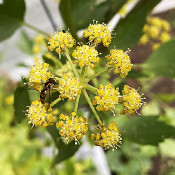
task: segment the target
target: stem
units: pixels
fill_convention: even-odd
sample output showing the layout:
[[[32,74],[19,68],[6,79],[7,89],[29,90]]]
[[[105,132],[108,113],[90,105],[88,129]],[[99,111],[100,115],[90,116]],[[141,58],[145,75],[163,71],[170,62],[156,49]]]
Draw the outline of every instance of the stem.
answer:
[[[72,69],[75,76],[75,77],[79,77],[79,75],[75,67],[72,62],[71,58],[68,53],[67,51],[65,54],[70,64]]]
[[[77,112],[78,107],[80,96],[79,94],[76,98],[74,109],[74,112],[78,113]]]
[[[57,77],[53,78],[58,81],[62,79],[62,78]]]
[[[54,30],[55,31],[57,27],[57,26],[54,21],[50,12],[49,8],[47,6],[45,1],[44,0],[40,0],[43,7],[45,11],[47,16],[48,16],[50,22]]]
[[[77,112],[78,107],[80,96],[79,94],[76,98],[74,109],[74,110],[77,114]],[[84,79],[85,71],[86,71],[86,67],[83,67],[81,71],[80,78],[80,80],[83,80]]]
[[[105,68],[100,69],[97,73],[96,73],[92,76],[86,79],[86,81],[87,83],[98,76],[107,71],[110,69],[111,69],[111,67],[107,67]]]
[[[58,103],[60,100],[61,102],[61,98],[57,98],[57,99],[53,101],[50,105],[50,107],[52,107]]]
[[[49,37],[49,34],[44,31],[41,30],[23,21],[21,21],[20,24],[32,29],[44,35],[48,35]]]
[[[83,87],[88,90],[94,93],[95,94],[97,94],[98,89],[88,84],[83,84]]]
[[[93,105],[92,104],[90,99],[85,89],[82,90],[87,102],[88,102],[89,105],[96,118],[98,122],[101,126],[103,125],[102,122],[99,117]]]
[[[62,67],[63,65],[61,62],[61,61],[54,57],[50,58],[55,62],[56,65],[59,65],[56,67]]]
[[[71,33],[74,38],[74,39],[78,41],[78,36],[77,38],[76,30],[73,24],[72,19],[71,9],[70,4],[70,0],[62,0],[60,4],[60,7],[61,13],[67,28],[69,28]]]
[[[98,78],[94,78],[93,80],[92,78],[92,82],[96,88],[98,86],[97,79]]]
[[[85,76],[86,68],[88,68],[84,66],[81,71],[80,77],[80,81],[84,81],[83,80]]]
[[[64,65],[61,63],[62,62],[57,59],[54,59],[54,60],[60,68],[61,67]]]

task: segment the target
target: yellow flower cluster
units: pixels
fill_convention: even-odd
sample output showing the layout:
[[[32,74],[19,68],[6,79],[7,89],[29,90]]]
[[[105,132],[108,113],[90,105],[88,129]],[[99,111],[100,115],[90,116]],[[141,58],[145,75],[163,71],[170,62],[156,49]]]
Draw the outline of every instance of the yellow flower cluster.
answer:
[[[97,96],[94,97],[94,101],[92,103],[93,105],[97,105],[96,109],[99,111],[108,112],[106,111],[114,110],[116,108],[116,104],[118,104],[119,93],[118,89],[113,88],[112,84],[108,83],[105,87],[102,85],[101,84],[98,88]]]
[[[169,21],[163,20],[161,19],[156,17],[152,17],[147,19],[147,23],[144,27],[143,30],[144,34],[141,38],[139,42],[139,43],[143,45],[149,43],[152,45],[152,49],[155,50],[162,44],[160,43],[168,42],[166,41],[170,40],[170,36],[168,32],[170,31],[170,26],[168,22]]]
[[[41,91],[41,88],[42,84],[47,82],[49,78],[53,77],[52,76],[52,74],[53,73],[49,72],[49,64],[45,63],[41,63],[37,60],[39,59],[35,59],[35,62],[29,73],[29,85],[35,89],[39,91]]]
[[[61,58],[61,54],[65,54],[63,53],[68,49],[73,47],[73,44],[74,46],[76,42],[75,40],[70,33],[65,33],[67,32],[59,31],[61,32],[56,32],[50,39],[48,43],[49,44],[48,49],[50,51],[54,51],[52,50],[56,49],[56,51],[59,55]]]
[[[34,39],[34,44],[32,50],[33,48],[33,53],[36,54],[40,53],[43,49],[43,48],[47,48],[47,47],[44,37],[40,35],[37,35]]]
[[[91,46],[85,45],[81,45],[83,46],[77,46],[73,53],[72,52],[72,56],[77,60],[73,63],[77,64],[78,63],[80,67],[89,66],[91,67],[89,68],[94,68],[94,64],[92,63],[99,63],[99,59],[97,50],[95,50],[95,48]]]
[[[62,99],[67,98],[68,98],[69,101],[71,101],[75,100],[76,96],[81,94],[81,90],[83,86],[82,87],[82,83],[80,83],[78,78],[72,77],[67,76],[69,75],[64,75],[59,81],[59,86],[57,87],[57,91],[59,91],[60,95],[60,96]]]
[[[123,91],[123,95],[121,96],[118,88],[113,87],[112,83],[107,83],[105,86],[101,85],[97,88],[88,84],[91,80],[96,87],[98,79],[96,77],[109,70],[112,68],[115,74],[120,74],[121,78],[125,78],[132,67],[131,61],[128,55],[128,51],[124,52],[123,50],[111,49],[109,55],[105,56],[108,61],[105,67],[94,73],[94,64],[99,62],[99,53],[95,48],[100,42],[107,48],[111,42],[111,33],[106,24],[98,24],[96,21],[96,24],[90,25],[87,30],[84,31],[83,36],[89,39],[89,45],[83,45],[77,46],[72,55],[75,64],[80,66],[75,66],[72,61],[68,50],[74,46],[76,42],[71,35],[72,34],[63,31],[57,32],[49,39],[48,45],[48,50],[51,51],[55,50],[59,55],[60,58],[64,53],[68,62],[64,62],[64,65],[54,56],[50,53],[46,53],[45,56],[53,61],[55,64],[53,71],[59,77],[55,78],[49,70],[49,64],[45,63],[41,63],[36,59],[34,66],[31,69],[29,75],[29,84],[35,89],[40,91],[40,100],[33,101],[26,114],[32,126],[37,126],[46,127],[54,124],[54,121],[61,137],[63,139],[67,142],[74,140],[76,145],[82,137],[87,134],[88,128],[88,124],[86,118],[77,116],[77,112],[80,98],[81,91],[83,91],[84,96],[99,124],[96,129],[89,137],[93,140],[95,145],[103,147],[105,150],[110,148],[115,149],[120,145],[122,139],[115,122],[112,122],[108,125],[102,122],[96,110],[106,112],[115,110],[118,103],[122,103],[123,107],[121,114],[122,115],[126,113],[132,114],[136,112],[143,104],[141,96],[136,92],[138,91],[126,85],[125,84]],[[68,101],[74,101],[76,98],[74,109],[75,112],[70,113],[72,115],[60,114],[57,124],[54,115],[58,115],[59,110],[52,110],[52,107],[60,101],[68,98]],[[60,96],[49,104],[45,103],[45,98],[48,91],[52,91],[52,87],[54,85]],[[88,90],[96,94],[92,102],[86,90]],[[42,38],[38,37],[35,42],[42,43]],[[162,36],[162,41],[165,40],[166,36]],[[157,33],[152,28],[153,33]],[[158,34],[154,34],[153,38]],[[96,105],[96,108],[92,105]]]
[[[28,120],[29,118],[29,120],[28,124],[29,123],[33,124],[33,126],[40,126],[44,128],[48,126],[54,125],[52,124],[54,123],[56,119],[55,118],[52,114],[52,108],[47,109],[41,102],[42,101],[37,100],[35,101],[33,101],[31,105],[27,111],[27,115],[26,113]]]
[[[121,99],[123,103],[123,108],[121,112],[121,115],[127,114],[125,113],[131,114],[135,113],[142,105],[143,104],[142,99],[139,93],[135,89],[130,87],[127,85],[125,85],[123,91],[122,90],[123,95]]]
[[[108,47],[111,42],[111,33],[109,29],[106,25],[107,24],[102,23],[104,24],[99,24],[95,23],[97,24],[89,25],[88,29],[84,31],[83,36],[86,38],[90,37],[89,38],[89,42],[91,42],[91,43],[96,45],[100,43],[104,43],[102,44],[106,47]]]
[[[133,65],[131,63],[130,57],[128,56],[127,51],[125,52],[122,51],[124,50],[120,50],[112,49],[111,51],[110,49],[110,54],[104,57],[109,61],[108,64],[109,65],[114,65],[114,73],[116,74],[120,73],[120,76],[123,78],[125,78],[127,75],[129,71],[131,71]]]
[[[118,130],[117,125],[115,122],[111,122],[107,127],[104,124],[103,126],[99,126],[96,130],[97,130],[96,133],[92,133],[90,136],[91,139],[94,140],[94,144],[98,146],[102,147],[106,150],[110,148],[114,149],[118,149],[117,148],[121,143],[122,138],[121,137]]]
[[[62,114],[60,114],[59,119],[60,119],[59,122],[56,123],[56,126],[59,130],[59,134],[63,137],[61,138],[65,138],[67,143],[72,140],[75,140],[75,145],[83,136],[84,134],[85,136],[88,130],[88,125],[86,119],[86,118],[82,117],[84,116],[78,117],[75,112],[72,112],[72,116],[69,117],[69,116]]]

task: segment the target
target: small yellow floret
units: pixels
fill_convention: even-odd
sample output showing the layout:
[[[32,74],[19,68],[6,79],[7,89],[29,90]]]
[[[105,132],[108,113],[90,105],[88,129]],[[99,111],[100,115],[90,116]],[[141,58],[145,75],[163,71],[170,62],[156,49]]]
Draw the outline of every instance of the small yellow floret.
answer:
[[[165,33],[161,33],[160,38],[160,40],[162,43],[166,42],[170,40],[170,35],[168,33],[164,32]]]
[[[45,105],[42,104],[41,101],[37,100],[35,101],[33,101],[31,105],[27,111],[27,115],[26,113],[28,120],[29,118],[29,120],[28,124],[29,123],[33,124],[33,126],[40,126],[44,128],[48,126],[54,125],[52,124],[55,122],[56,118],[52,115],[51,110],[52,112],[51,108],[49,111],[45,106]]]
[[[99,86],[97,96],[94,97],[93,105],[97,105],[97,108],[95,108],[99,111],[108,112],[106,111],[114,110],[116,108],[116,104],[118,104],[119,92],[117,87],[117,89],[113,88],[112,84],[108,83],[104,88],[103,85],[101,85]]]
[[[147,31],[147,35],[152,38],[155,39],[158,37],[160,32],[160,28],[156,26],[150,26]]]
[[[35,59],[35,63],[31,69],[29,73],[29,85],[33,87],[35,89],[41,91],[41,88],[42,84],[46,83],[48,80],[48,79],[53,77],[51,73],[50,71],[49,73],[49,64],[45,63],[41,63],[37,60],[39,59]]]
[[[144,34],[140,39],[139,44],[143,45],[147,44],[149,40],[148,36]]]
[[[56,49],[56,51],[59,55],[61,58],[61,54],[62,54],[66,53],[64,52],[73,47],[73,44],[74,46],[76,42],[75,40],[70,33],[65,32],[61,31],[59,32],[54,32],[56,33],[52,36],[51,37],[48,43],[49,44],[48,49],[50,51],[54,51],[52,50]]]
[[[47,49],[47,45],[45,41],[45,39],[42,35],[38,35],[36,36],[35,36],[34,40],[34,44],[32,49],[34,54],[37,54],[41,52],[41,51],[45,51]]]
[[[69,75],[64,75],[59,81],[59,86],[57,88],[58,92],[59,90],[60,96],[62,99],[67,98],[70,100],[68,101],[73,101],[76,97],[76,96],[81,94],[81,90],[83,86],[82,87],[82,83],[80,83],[78,78],[72,77],[67,76]]]
[[[118,130],[117,125],[115,122],[111,122],[107,127],[105,125],[101,126],[98,126],[95,133],[93,133],[90,135],[90,139],[93,140],[94,140],[94,144],[98,146],[102,147],[106,150],[110,148],[114,149],[118,149],[117,148],[121,143],[122,138],[121,137]]]
[[[83,35],[85,38],[89,38],[89,42],[91,42],[91,43],[96,45],[102,42],[105,47],[108,47],[111,42],[111,33],[109,29],[106,25],[107,24],[102,23],[104,24],[98,24],[96,21],[96,24],[90,25],[89,25],[88,29],[84,31]]]
[[[121,115],[127,114],[125,113],[131,114],[135,113],[143,104],[142,99],[143,99],[145,98],[141,98],[140,94],[135,89],[130,87],[127,85],[125,85],[123,91],[122,90],[123,94],[122,98],[123,104],[123,108],[121,112]]]
[[[97,50],[96,51],[94,47],[86,45],[81,45],[83,46],[77,46],[73,53],[72,52],[72,56],[78,61],[75,61],[75,63],[78,63],[80,67],[86,66],[90,66],[92,69],[93,65],[92,63],[99,63],[98,51]]]
[[[154,45],[153,43],[152,49],[155,50],[159,48],[161,44],[159,43],[155,43]]]
[[[75,112],[72,112],[72,116],[69,117],[69,116],[62,114],[61,113],[59,118],[60,120],[61,121],[57,122],[56,126],[59,130],[59,134],[60,134],[62,138],[65,138],[67,143],[72,140],[75,140],[75,145],[83,136],[84,134],[85,136],[88,130],[88,125],[86,119],[87,118],[82,117],[84,116],[78,117]],[[83,118],[83,120],[81,119]]]
[[[128,53],[128,51],[124,52],[122,51],[124,50],[120,50],[112,49],[111,51],[110,49],[110,53],[109,55],[105,57],[109,62],[108,61],[108,65],[114,65],[114,73],[116,74],[120,73],[120,76],[123,78],[125,78],[127,75],[129,71],[131,71],[133,65],[131,63],[130,57],[129,57],[127,53]]]

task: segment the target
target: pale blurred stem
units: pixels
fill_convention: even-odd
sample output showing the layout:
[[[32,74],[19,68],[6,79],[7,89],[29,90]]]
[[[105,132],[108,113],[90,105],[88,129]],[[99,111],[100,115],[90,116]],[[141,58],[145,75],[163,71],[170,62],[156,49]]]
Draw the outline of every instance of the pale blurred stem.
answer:
[[[52,107],[58,103],[60,100],[61,102],[61,98],[57,98],[57,99],[53,101],[50,105],[50,107]]]
[[[76,98],[74,109],[74,112],[78,113],[77,112],[78,107],[80,96],[79,94]]]
[[[94,93],[95,94],[97,94],[98,90],[98,89],[88,84],[83,84],[83,87],[88,90]]]
[[[107,67],[105,68],[100,69],[97,73],[96,73],[92,76],[86,79],[86,81],[87,83],[98,76],[104,73],[105,72],[109,71],[112,67]]]
[[[78,107],[80,96],[79,94],[76,98],[74,109],[74,112],[78,113],[77,112]],[[85,74],[86,70],[86,67],[83,67],[80,74],[80,81],[84,79]]]
[[[34,30],[35,31],[44,35],[50,36],[49,35],[49,34],[44,31],[41,30],[23,21],[21,21],[20,24],[25,26],[29,28]]]
[[[40,0],[41,3],[45,11],[47,16],[48,16],[50,22],[54,30],[55,31],[57,27],[53,19],[49,9],[45,1],[44,0]]]
[[[55,158],[57,149],[54,143],[53,146],[54,147],[53,154],[53,158],[54,156]],[[53,167],[50,168],[53,168],[53,175],[57,175],[57,172],[55,164]]]
[[[72,62],[70,55],[69,56],[68,51],[66,51],[65,54],[71,66],[73,72],[75,76],[75,77],[79,77],[79,75],[73,63]]]
[[[90,99],[85,89],[82,90],[87,102],[88,103],[90,107],[98,122],[102,127],[103,124],[98,115],[93,105],[92,104]]]

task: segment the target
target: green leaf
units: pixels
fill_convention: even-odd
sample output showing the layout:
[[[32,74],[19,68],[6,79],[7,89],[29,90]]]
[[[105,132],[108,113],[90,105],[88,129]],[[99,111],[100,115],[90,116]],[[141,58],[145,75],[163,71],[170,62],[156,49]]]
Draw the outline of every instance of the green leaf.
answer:
[[[110,169],[112,171],[117,172],[121,171],[124,167],[120,159],[121,159],[122,153],[120,149],[118,149],[114,151],[108,151],[106,154],[107,161]]]
[[[55,67],[56,66],[54,61],[46,56],[47,55],[43,55],[42,57],[45,63],[48,63],[50,66]]]
[[[161,1],[159,0],[150,1],[148,0],[140,0],[139,2],[124,19],[121,19],[116,27],[115,26],[114,33],[116,33],[116,37],[112,39],[112,42],[109,47],[112,48],[115,46],[118,48],[125,50],[129,48],[131,48],[136,44],[137,44],[142,34],[142,29],[146,21],[146,18],[147,16],[153,8],[154,7]]]
[[[24,163],[28,161],[35,152],[36,154],[36,151],[39,151],[37,147],[35,145],[33,146],[26,146],[23,148],[24,150],[21,154],[18,162],[16,163]]]
[[[165,77],[174,78],[175,76],[175,57],[174,59],[175,51],[174,47],[175,45],[175,38],[164,44],[159,48],[151,54],[151,55],[145,63],[144,69],[145,71],[149,71],[158,75],[164,76]]]
[[[51,126],[47,127],[47,130],[50,134],[55,143],[55,145],[59,151],[59,152],[56,156],[53,163],[56,164],[69,158],[74,155],[77,150],[79,149],[79,145],[75,145],[75,142],[73,141],[68,144],[65,144],[60,137],[59,132],[55,126]]]
[[[30,101],[30,103],[33,101],[40,99],[40,92],[35,90],[28,90],[29,97]]]
[[[60,144],[59,149],[59,153],[55,156],[54,163],[55,164],[61,163],[60,162],[65,160],[69,158],[75,154],[79,148],[79,145],[75,145],[74,141],[73,141],[68,144],[66,144],[61,141],[58,142],[60,142],[59,146]]]
[[[160,114],[161,113],[160,108],[157,102],[157,101],[152,99],[152,101],[147,103],[145,103],[147,104],[143,106],[141,111],[142,115],[147,116],[151,115],[155,116]]]
[[[18,44],[18,46],[21,50],[22,51],[27,54],[29,55],[33,55],[33,42],[29,37],[25,31],[22,31],[21,36],[21,38]]]
[[[175,133],[175,127],[169,125],[161,121],[157,120],[157,117],[153,116],[147,116],[147,117],[140,116],[132,119],[127,120],[122,126],[121,125],[120,131],[124,139],[128,139],[134,142],[145,145],[157,145],[161,142],[164,141],[165,138],[169,138],[174,137]]]
[[[24,0],[5,0],[2,2],[4,3],[0,5],[0,41],[7,39],[9,37],[20,27],[24,17],[25,11],[25,4]]]
[[[142,71],[135,70],[131,70],[128,74],[126,78],[131,78],[135,79],[136,78],[149,77],[148,74],[147,74]]]
[[[28,65],[24,64],[26,63],[19,62],[21,63],[17,63],[16,66],[19,67],[23,67],[28,68]]]
[[[105,21],[104,22],[108,23],[111,18],[112,20],[112,18],[121,8],[127,1],[128,0],[108,0],[109,4],[109,9],[106,15],[105,16]]]
[[[105,18],[105,14],[108,12],[109,8],[109,3],[108,1],[98,4],[96,4],[96,1],[92,0],[70,0],[70,6],[71,10],[72,22],[76,29],[77,30],[86,28],[90,25],[89,24],[93,22],[93,20],[96,20],[100,22],[103,22]],[[64,18],[65,18],[64,11],[65,9],[62,8],[62,4],[60,6],[63,17]],[[65,3],[63,2],[62,2],[61,3]],[[68,25],[67,27],[69,27]]]
[[[155,95],[162,100],[167,103],[173,103],[171,102],[175,101],[175,94],[174,94],[160,93]]]
[[[16,89],[14,93],[14,109],[15,119],[17,122],[21,122],[24,118],[25,120],[25,115],[27,107],[28,105],[29,107],[30,103],[28,91],[24,86],[19,85]]]
[[[175,146],[175,140],[173,139],[166,139],[165,142],[161,143],[159,148],[160,148],[161,155],[168,157],[175,158],[175,154],[174,150]]]

